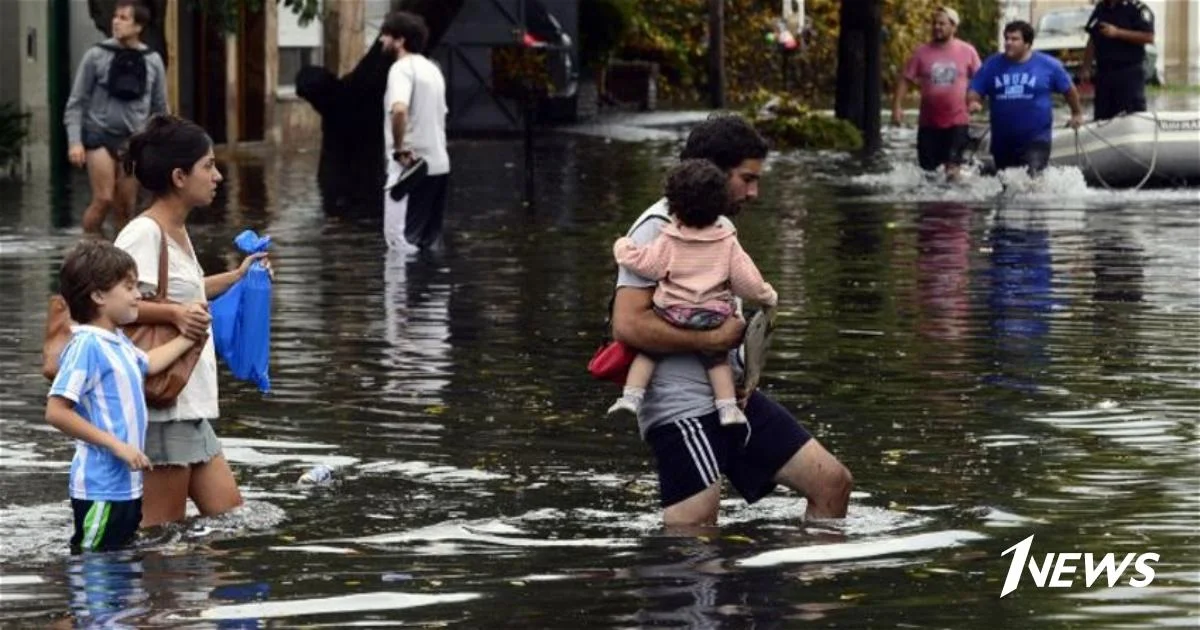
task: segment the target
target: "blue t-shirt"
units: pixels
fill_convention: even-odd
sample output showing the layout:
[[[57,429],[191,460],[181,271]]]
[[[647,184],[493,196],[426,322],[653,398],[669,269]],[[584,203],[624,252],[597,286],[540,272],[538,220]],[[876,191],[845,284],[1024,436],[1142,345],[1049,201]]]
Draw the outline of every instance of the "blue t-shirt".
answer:
[[[93,326],[84,325],[73,328],[73,335],[60,356],[59,370],[48,396],[58,396],[74,402],[76,412],[91,424],[127,443],[143,450],[147,423],[147,411],[144,392],[144,380],[149,368],[148,357],[121,332],[112,332]],[[71,466],[69,492],[71,498],[98,501],[122,501],[136,499],[142,497],[142,472],[130,470],[125,463],[108,449],[79,440]]]
[[[1039,141],[1049,142],[1052,136],[1053,114],[1052,92],[1067,93],[1074,83],[1059,60],[1044,53],[1034,52],[1029,60],[1023,63],[1013,62],[999,52],[988,58],[979,71],[971,80],[970,89],[990,100],[991,142],[993,154],[1019,151],[1032,142]]]

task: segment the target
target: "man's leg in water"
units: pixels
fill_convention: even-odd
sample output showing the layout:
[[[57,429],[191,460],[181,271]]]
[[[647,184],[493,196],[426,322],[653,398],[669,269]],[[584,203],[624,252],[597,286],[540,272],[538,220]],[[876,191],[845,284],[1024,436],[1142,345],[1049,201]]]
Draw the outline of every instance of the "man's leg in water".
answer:
[[[1024,151],[1023,161],[1026,166],[1031,177],[1038,177],[1048,167],[1051,148],[1050,143],[1046,142],[1033,142]]]
[[[663,512],[663,522],[665,527],[675,529],[692,527],[715,526],[717,522],[719,508],[721,484],[718,482],[682,501],[665,508]]]
[[[87,151],[87,171],[91,188],[91,200],[84,213],[82,221],[82,228],[86,234],[102,234],[105,221],[113,205],[116,191],[116,164],[108,150],[102,146]]]
[[[727,442],[720,427],[717,412],[700,417],[678,419],[652,428],[646,435],[646,441],[655,455],[664,525],[671,528],[694,526],[715,526],[718,517],[722,472],[727,452]]]
[[[775,481],[804,495],[808,500],[805,519],[842,518],[846,516],[850,492],[853,485],[853,479],[849,470],[814,438],[807,441],[776,474]]]
[[[747,501],[751,503],[769,495],[780,483],[804,495],[808,500],[806,519],[837,518],[845,516],[852,480],[850,472],[813,437],[785,407],[760,392],[756,392],[748,399],[745,412],[753,431],[745,448],[738,448],[740,440],[731,427],[725,429],[735,444],[726,451],[731,453],[725,471],[732,484]]]

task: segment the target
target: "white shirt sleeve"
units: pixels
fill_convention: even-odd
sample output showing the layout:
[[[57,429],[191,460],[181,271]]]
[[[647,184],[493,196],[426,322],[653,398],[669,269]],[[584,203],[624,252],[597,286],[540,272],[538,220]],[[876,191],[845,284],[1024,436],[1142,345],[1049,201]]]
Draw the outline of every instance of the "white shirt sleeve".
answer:
[[[157,292],[158,274],[158,264],[160,255],[161,235],[157,224],[150,219],[140,218],[132,221],[120,232],[114,242],[115,246],[130,254],[137,265],[138,283],[139,291],[145,296],[151,296]]]
[[[387,92],[388,98],[385,104],[387,113],[391,112],[395,104],[401,103],[408,107],[411,103],[411,97],[413,90],[415,75],[412,63],[403,63],[399,61],[392,65],[389,71],[387,85]]]

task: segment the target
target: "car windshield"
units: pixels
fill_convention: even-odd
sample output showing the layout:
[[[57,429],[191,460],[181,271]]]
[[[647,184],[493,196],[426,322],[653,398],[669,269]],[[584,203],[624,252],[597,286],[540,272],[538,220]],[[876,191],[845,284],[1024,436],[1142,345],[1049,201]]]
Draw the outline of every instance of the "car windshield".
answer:
[[[1038,33],[1048,35],[1060,35],[1081,34],[1091,13],[1091,9],[1060,11],[1049,13],[1043,16],[1039,24]]]

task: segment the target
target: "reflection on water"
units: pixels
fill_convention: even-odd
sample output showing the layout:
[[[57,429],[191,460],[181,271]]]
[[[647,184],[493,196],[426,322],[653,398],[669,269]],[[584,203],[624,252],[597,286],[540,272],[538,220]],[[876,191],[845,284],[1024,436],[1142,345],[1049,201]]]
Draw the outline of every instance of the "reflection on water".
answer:
[[[437,259],[387,254],[371,208],[327,217],[315,188],[315,156],[249,157],[223,163],[229,175],[216,210],[194,217],[193,240],[208,270],[232,263],[231,237],[245,227],[273,236],[276,268],[271,396],[222,376],[222,417],[215,424],[248,502],[238,513],[150,532],[138,550],[69,559],[70,515],[63,492],[72,445],[41,420],[46,383],[37,372],[45,304],[62,253],[75,239],[83,201],[67,195],[69,220],[56,227],[48,185],[1,186],[0,231],[0,401],[0,616],[6,625],[42,627],[344,627],[358,625],[777,627],[816,621],[824,625],[978,627],[1195,625],[1200,587],[1198,451],[1200,308],[1200,224],[1191,190],[1118,193],[1081,189],[1076,172],[1050,172],[1041,187],[979,179],[957,188],[909,177],[905,167],[865,177],[848,160],[791,154],[771,161],[762,199],[738,219],[740,238],[781,293],[782,307],[764,387],[795,412],[854,471],[857,485],[846,520],[803,525],[804,499],[784,491],[749,507],[732,497],[722,502],[722,528],[681,537],[662,532],[651,457],[634,430],[602,419],[611,386],[588,380],[583,368],[600,332],[612,281],[611,240],[656,197],[674,146],[611,144],[588,138],[548,136],[541,141],[536,205],[522,205],[519,142],[457,141],[447,254]],[[1144,589],[1022,589],[1002,602],[997,598],[1008,562],[999,553],[1032,533],[1041,552],[1155,551],[1163,556],[1154,585]],[[335,469],[329,487],[298,486],[296,477],[316,463]]]
[[[990,336],[995,347],[994,364],[997,371],[987,380],[1007,387],[1028,391],[1038,391],[1045,387],[1049,360],[1045,340],[1050,330],[1049,315],[1053,309],[1052,286],[1053,273],[1048,229],[1034,213],[1002,209],[996,216],[988,240],[991,251],[990,286],[988,309],[990,316]],[[1014,219],[1010,214],[1026,215]]]
[[[450,285],[438,281],[429,261],[410,261],[407,255],[389,249],[384,268],[384,289],[383,320],[386,345],[381,363],[389,372],[387,381],[381,384],[380,393],[385,400],[408,399],[427,406],[444,404],[439,393],[449,382],[448,376],[450,368],[449,319]],[[414,267],[410,287],[409,266]]]

